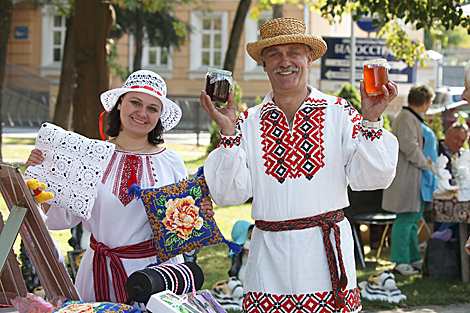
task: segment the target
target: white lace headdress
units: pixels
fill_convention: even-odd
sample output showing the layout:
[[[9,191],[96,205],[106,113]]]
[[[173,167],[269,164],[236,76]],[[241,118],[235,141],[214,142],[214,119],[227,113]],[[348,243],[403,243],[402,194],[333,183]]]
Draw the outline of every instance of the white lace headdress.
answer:
[[[26,179],[34,178],[47,185],[47,190],[53,194],[54,198],[45,202],[53,205],[68,209],[74,214],[85,219],[89,219],[97,193],[98,186],[115,148],[114,144],[105,141],[90,139],[76,133],[70,132],[50,123],[44,123],[38,133],[35,148],[41,150],[44,158],[42,164],[28,167],[25,173]]]
[[[127,79],[122,88],[118,88],[107,91],[101,94],[100,98],[103,106],[107,112],[110,112],[114,107],[120,96],[128,92],[133,91],[145,93],[157,97],[163,104],[162,112],[160,117],[163,127],[163,131],[168,131],[178,124],[182,116],[182,112],[179,106],[175,103],[167,98],[167,89],[165,81],[157,73],[147,70],[140,70],[131,74]]]

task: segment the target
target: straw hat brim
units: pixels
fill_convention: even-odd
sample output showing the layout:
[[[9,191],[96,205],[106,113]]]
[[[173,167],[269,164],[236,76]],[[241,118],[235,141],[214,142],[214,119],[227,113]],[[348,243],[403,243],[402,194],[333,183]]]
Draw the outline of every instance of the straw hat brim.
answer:
[[[291,34],[287,35],[282,35],[269,38],[263,39],[259,41],[253,42],[248,43],[246,49],[248,53],[256,62],[261,63],[263,62],[263,49],[271,46],[292,43],[302,43],[308,45],[311,49],[313,53],[313,61],[318,59],[326,53],[327,49],[327,45],[325,41],[320,37],[314,35],[296,34]]]
[[[107,91],[101,94],[100,99],[103,106],[108,113],[112,110],[118,101],[119,97],[128,92],[139,92],[148,94],[156,97],[162,102],[163,106],[162,112],[160,116],[161,121],[163,126],[163,131],[165,132],[175,127],[179,122],[181,118],[182,114],[181,108],[174,102],[170,100],[165,97],[157,95],[155,92],[148,90],[144,88],[116,88]]]

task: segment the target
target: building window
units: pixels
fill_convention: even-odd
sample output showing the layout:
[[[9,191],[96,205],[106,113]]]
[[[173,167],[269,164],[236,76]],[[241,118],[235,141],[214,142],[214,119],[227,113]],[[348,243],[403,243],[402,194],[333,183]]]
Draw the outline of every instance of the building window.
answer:
[[[191,53],[190,78],[194,73],[194,78],[201,78],[197,76],[206,71],[210,67],[222,68],[227,47],[228,35],[228,27],[227,22],[228,16],[227,12],[211,12],[213,13],[191,12],[191,25],[194,30],[191,34]]]
[[[52,48],[53,54],[53,62],[61,62],[63,54],[63,48],[65,40],[66,30],[66,24],[65,17],[60,15],[55,15],[53,18],[53,25],[52,29],[53,37]]]
[[[272,19],[272,11],[264,11],[260,16],[258,22],[250,18],[247,18],[245,24],[245,47],[247,43],[257,41],[261,39],[259,30],[261,26],[267,22]],[[245,61],[244,80],[250,80],[254,79],[259,80],[266,80],[268,76],[264,73],[262,65],[253,60],[245,50]]]
[[[63,54],[66,32],[66,18],[63,16],[57,13],[56,7],[52,5],[45,5],[42,9],[42,21],[41,64],[40,68],[42,76],[59,76]]]
[[[173,64],[172,57],[173,49],[171,48],[161,47],[151,43],[146,39],[143,46],[142,65],[143,68],[156,71],[167,78],[171,78],[168,76],[171,72]]]

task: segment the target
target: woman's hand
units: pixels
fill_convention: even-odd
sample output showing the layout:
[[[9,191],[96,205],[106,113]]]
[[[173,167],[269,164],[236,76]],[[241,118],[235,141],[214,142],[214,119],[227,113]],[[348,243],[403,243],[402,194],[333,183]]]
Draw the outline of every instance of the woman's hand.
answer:
[[[208,196],[206,196],[202,198],[200,202],[200,208],[205,211],[212,216],[215,214],[213,210],[213,204],[211,198]]]
[[[42,156],[42,152],[41,151],[37,149],[33,149],[31,152],[25,165],[25,170],[30,166],[34,166],[40,164],[41,164],[44,159]]]

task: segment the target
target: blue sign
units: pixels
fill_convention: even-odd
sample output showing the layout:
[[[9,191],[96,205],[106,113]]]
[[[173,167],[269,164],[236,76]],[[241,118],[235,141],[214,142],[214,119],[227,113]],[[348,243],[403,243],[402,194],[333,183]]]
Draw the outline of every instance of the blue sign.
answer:
[[[366,32],[376,32],[378,28],[379,24],[373,25],[373,21],[374,19],[378,20],[378,17],[370,16],[365,16],[363,12],[360,20],[356,22],[357,26],[362,30]]]
[[[14,39],[27,39],[28,37],[28,27],[26,26],[15,26],[14,29]]]
[[[355,66],[355,78],[356,82],[363,79],[363,62],[367,60],[382,58],[387,60],[391,67],[389,74],[389,79],[397,83],[404,83],[415,84],[417,75],[417,61],[412,68],[403,60],[396,60],[391,49],[387,48],[385,39],[373,38],[356,38],[355,55],[356,59]],[[329,90],[337,90],[339,86],[350,80],[350,63],[351,53],[350,38],[336,37],[323,37],[328,47],[327,52],[321,57],[321,79],[322,89]]]

